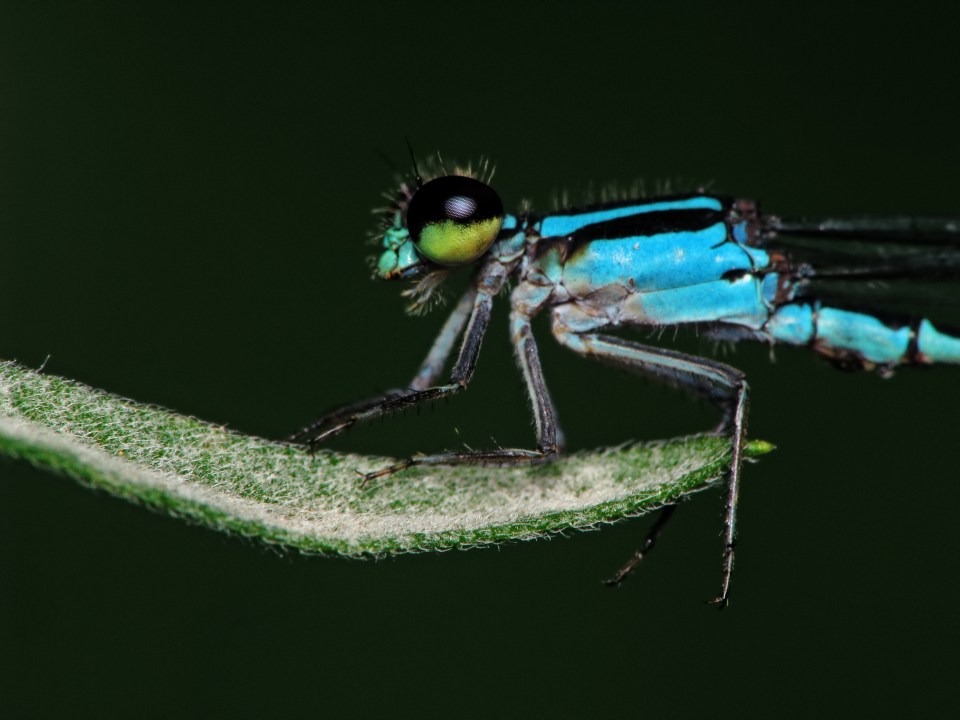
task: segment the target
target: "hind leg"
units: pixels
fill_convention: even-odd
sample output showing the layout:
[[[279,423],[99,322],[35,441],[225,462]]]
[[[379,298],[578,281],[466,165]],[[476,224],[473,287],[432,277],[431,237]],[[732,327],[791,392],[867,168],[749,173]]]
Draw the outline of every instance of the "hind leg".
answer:
[[[590,332],[576,333],[569,330],[560,322],[554,322],[554,336],[565,346],[581,355],[640,373],[671,384],[683,387],[704,396],[722,408],[724,412],[724,427],[731,436],[731,463],[727,483],[727,493],[725,506],[723,572],[720,594],[711,602],[723,607],[727,605],[733,568],[736,533],[737,509],[748,406],[747,384],[744,376],[740,371],[716,361],[632,342],[615,337]],[[658,522],[647,541],[637,554],[641,557],[652,548],[663,523]],[[625,568],[628,574],[633,568],[629,562]]]

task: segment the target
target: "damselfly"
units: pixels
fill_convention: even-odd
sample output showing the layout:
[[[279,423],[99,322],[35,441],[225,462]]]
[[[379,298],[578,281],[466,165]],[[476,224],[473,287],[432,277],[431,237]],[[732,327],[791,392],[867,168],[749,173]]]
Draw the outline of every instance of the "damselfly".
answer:
[[[409,386],[332,411],[290,438],[313,447],[357,423],[462,391],[470,383],[496,294],[511,280],[510,334],[534,411],[537,441],[535,449],[502,448],[416,456],[367,477],[372,479],[417,465],[507,465],[541,463],[558,457],[564,445],[531,329],[532,318],[549,308],[555,340],[578,354],[643,374],[703,396],[721,409],[723,418],[715,432],[730,436],[731,454],[725,497],[723,572],[717,604],[727,603],[734,558],[738,497],[748,409],[748,388],[744,374],[727,364],[602,333],[621,326],[662,327],[692,325],[713,338],[806,346],[840,367],[889,373],[894,366],[960,362],[960,335],[943,332],[923,316],[899,320],[827,300],[820,290],[824,283],[935,276],[953,272],[957,253],[939,249],[960,243],[960,219],[893,217],[789,220],[760,212],[755,202],[703,192],[617,200],[541,214],[528,210],[508,215],[483,172],[431,170],[424,180],[414,164],[415,179],[399,183],[378,236],[383,248],[374,273],[381,279],[415,279],[412,309],[426,308],[439,285],[459,267],[472,267],[473,281],[448,318]],[[613,579],[617,584],[653,546],[672,509],[666,507],[640,549]],[[446,384],[437,382],[461,334],[460,350]],[[856,251],[863,243],[887,249],[877,254]]]

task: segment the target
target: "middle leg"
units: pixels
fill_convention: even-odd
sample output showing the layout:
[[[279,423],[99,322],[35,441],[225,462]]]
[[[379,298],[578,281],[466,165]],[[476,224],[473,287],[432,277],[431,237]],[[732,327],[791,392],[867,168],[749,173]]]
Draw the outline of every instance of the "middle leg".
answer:
[[[465,464],[499,466],[522,465],[534,464],[555,459],[560,453],[561,442],[554,409],[544,378],[538,350],[533,334],[529,316],[515,309],[511,314],[511,336],[518,364],[523,374],[528,394],[532,404],[535,418],[537,441],[536,449],[502,448],[491,450],[456,452],[416,456],[377,472],[366,475],[365,480],[375,479],[413,466],[424,465],[461,465]]]

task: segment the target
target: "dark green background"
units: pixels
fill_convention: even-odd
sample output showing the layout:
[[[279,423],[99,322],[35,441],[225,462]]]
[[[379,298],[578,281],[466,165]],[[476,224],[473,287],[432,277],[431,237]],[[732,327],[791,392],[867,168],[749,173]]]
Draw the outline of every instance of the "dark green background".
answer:
[[[958,212],[960,47],[957,14],[921,3],[902,13],[840,9],[739,8],[723,3],[533,4],[521,10],[456,3],[378,6],[355,2],[331,11],[317,4],[53,5],[3,2],[0,13],[0,354],[86,383],[269,437],[281,436],[326,408],[408,380],[442,318],[407,318],[395,285],[372,283],[365,262],[371,209],[393,178],[382,154],[405,166],[405,136],[422,153],[497,161],[496,186],[508,207],[527,197],[542,209],[556,190],[672,177],[757,199],[781,213]],[[292,556],[155,515],[23,464],[0,460],[0,712],[4,717],[127,716],[435,715],[470,717],[506,716],[914,713],[956,710],[958,559],[957,416],[960,370],[901,371],[893,380],[837,372],[801,350],[740,346],[729,360],[748,372],[754,392],[751,432],[780,446],[777,453],[745,471],[740,544],[732,607],[722,615],[702,604],[719,585],[721,497],[712,491],[685,505],[641,573],[617,593],[598,584],[634,549],[649,519],[547,542],[366,563]],[[564,354],[540,325],[545,369],[573,449],[693,432],[713,425],[716,414],[682,396]],[[471,391],[433,413],[356,431],[335,448],[400,455],[458,444],[530,444],[532,433],[500,306]]]

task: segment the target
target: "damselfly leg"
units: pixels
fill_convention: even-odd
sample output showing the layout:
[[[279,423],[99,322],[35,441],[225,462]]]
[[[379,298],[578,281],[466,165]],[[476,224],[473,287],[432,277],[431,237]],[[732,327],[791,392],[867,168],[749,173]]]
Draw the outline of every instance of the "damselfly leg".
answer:
[[[476,289],[471,287],[462,297],[449,316],[416,374],[407,388],[390,390],[380,395],[334,409],[286,439],[291,442],[306,443],[311,450],[315,450],[324,441],[338,435],[356,424],[417,403],[423,399],[402,401],[431,388],[439,377],[456,341],[474,310],[477,294]],[[478,330],[482,335],[485,325]]]
[[[647,346],[612,336],[591,333],[577,334],[566,331],[560,322],[554,321],[554,333],[559,342],[578,354],[649,376],[703,396],[720,407],[724,414],[718,432],[729,433],[731,440],[731,459],[727,482],[727,495],[725,504],[723,574],[720,594],[712,601],[722,607],[727,604],[733,567],[736,535],[736,521],[743,450],[745,440],[748,403],[748,387],[743,373],[722,363],[661,348]]]
[[[607,586],[617,587],[638,568],[643,559],[654,549],[665,527],[672,517],[677,507],[676,505],[668,505],[659,512],[657,518],[641,545],[631,558],[618,569],[614,576],[604,581]]]
[[[492,299],[503,283],[505,271],[501,263],[494,261],[482,269],[475,279],[475,286],[463,297],[449,317],[409,389],[396,390],[334,411],[290,437],[290,441],[305,442],[312,447],[358,423],[429,401],[448,397],[465,388],[472,377],[484,335],[489,322]],[[556,457],[560,449],[559,436],[553,406],[546,389],[537,348],[530,326],[530,318],[521,313],[511,315],[512,334],[518,357],[535,410],[537,425],[537,449],[500,448],[491,450],[455,452],[416,456],[363,477],[369,481],[418,465],[458,465],[465,464],[501,466],[538,463]],[[466,328],[462,345],[448,384],[430,387],[442,368],[465,324]]]
[[[561,450],[562,436],[559,431],[553,404],[545,383],[537,345],[532,333],[529,315],[515,311],[511,315],[511,334],[517,357],[534,410],[537,440],[537,449],[503,448],[476,451],[450,452],[432,455],[415,456],[395,465],[365,476],[365,480],[372,480],[417,465],[477,465],[502,466],[535,464],[555,459]],[[473,346],[468,329],[464,347]]]

